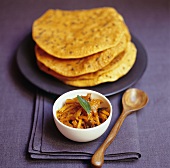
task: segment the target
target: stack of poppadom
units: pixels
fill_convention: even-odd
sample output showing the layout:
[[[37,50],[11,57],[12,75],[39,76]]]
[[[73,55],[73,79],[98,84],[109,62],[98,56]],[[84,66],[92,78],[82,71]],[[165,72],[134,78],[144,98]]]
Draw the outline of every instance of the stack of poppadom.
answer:
[[[98,8],[85,10],[76,10],[72,11],[64,10],[49,10],[39,18],[33,22],[32,33],[33,38],[36,43],[35,50],[35,54],[37,59],[37,63],[40,69],[46,73],[51,75],[69,85],[80,87],[93,86],[106,82],[112,82],[127,74],[134,64],[136,57],[136,47],[131,41],[131,36],[122,16],[113,8],[109,7],[102,8]]]

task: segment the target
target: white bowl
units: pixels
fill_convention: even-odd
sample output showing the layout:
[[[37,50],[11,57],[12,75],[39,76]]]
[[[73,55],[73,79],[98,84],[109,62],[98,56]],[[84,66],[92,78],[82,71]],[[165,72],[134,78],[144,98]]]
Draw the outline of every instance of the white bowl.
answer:
[[[105,132],[109,125],[112,117],[112,106],[110,102],[105,96],[98,92],[86,89],[77,89],[79,90],[74,90],[67,92],[62,95],[54,102],[53,107],[53,117],[56,125],[59,131],[66,137],[71,140],[78,142],[86,142],[94,140],[98,138]],[[91,97],[96,99],[100,99],[103,101],[102,106],[104,107],[108,107],[110,110],[110,114],[107,120],[98,126],[92,128],[82,129],[74,128],[67,126],[58,120],[56,115],[56,111],[60,109],[68,98],[71,99],[77,97],[77,95],[84,96],[88,95],[87,94],[87,93],[91,93]]]

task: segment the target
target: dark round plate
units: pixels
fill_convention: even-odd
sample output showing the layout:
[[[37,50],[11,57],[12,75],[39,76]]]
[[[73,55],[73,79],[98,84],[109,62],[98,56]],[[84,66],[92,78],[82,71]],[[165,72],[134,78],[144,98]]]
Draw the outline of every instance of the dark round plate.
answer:
[[[65,84],[53,77],[45,73],[40,70],[39,69],[36,63],[36,58],[34,53],[34,49],[35,43],[32,38],[31,34],[29,34],[23,41],[20,46],[17,53],[17,63],[22,74],[33,84],[39,88],[49,93],[60,95],[66,92],[72,90],[80,88],[71,86]],[[114,82],[110,82],[91,87],[86,87],[86,88],[97,91],[105,95],[105,96],[109,96],[123,91],[135,84],[141,77],[143,74],[146,68],[147,64],[147,54],[143,46],[138,39],[133,36],[132,39],[137,48],[137,56],[136,61],[134,65],[127,75],[124,76],[118,80]]]

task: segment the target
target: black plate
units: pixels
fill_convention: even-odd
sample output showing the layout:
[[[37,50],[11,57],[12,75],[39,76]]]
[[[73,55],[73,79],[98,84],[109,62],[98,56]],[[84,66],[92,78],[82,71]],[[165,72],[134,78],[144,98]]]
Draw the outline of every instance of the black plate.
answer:
[[[32,38],[30,33],[23,41],[20,46],[17,53],[17,62],[20,70],[23,75],[33,84],[39,88],[49,93],[60,95],[66,92],[72,90],[80,88],[67,85],[47,74],[46,74],[40,70],[39,69],[36,63],[36,58],[34,53],[34,49],[35,43]],[[144,72],[146,68],[147,64],[147,54],[143,46],[138,39],[133,36],[132,39],[137,48],[137,56],[136,61],[134,65],[127,75],[114,82],[110,82],[91,87],[85,87],[99,92],[107,96],[113,95],[125,90],[133,85],[140,79]]]

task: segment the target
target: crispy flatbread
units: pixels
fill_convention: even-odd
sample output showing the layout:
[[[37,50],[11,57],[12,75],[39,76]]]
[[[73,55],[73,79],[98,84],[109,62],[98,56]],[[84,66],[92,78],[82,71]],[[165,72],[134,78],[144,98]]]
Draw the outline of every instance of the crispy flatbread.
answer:
[[[136,55],[137,51],[135,45],[131,42],[129,42],[125,51],[120,54],[108,65],[102,69],[96,72],[83,75],[76,77],[69,78],[58,74],[49,68],[43,65],[42,63],[38,62],[39,68],[46,73],[49,74],[62,81],[66,84],[79,87],[83,87],[94,86],[102,83],[109,82],[113,82],[117,80],[128,73],[133,66],[135,62],[136,58]]]
[[[64,10],[53,10],[51,9],[44,13],[41,17],[34,21],[32,28],[32,35],[34,40],[37,44],[42,49],[49,54],[55,57],[65,59],[76,58],[80,58],[88,56],[116,46],[119,44],[125,32],[127,32],[126,28],[128,28],[124,25],[124,21],[121,15],[113,8],[107,7],[99,8],[85,10],[78,10],[70,11]]]
[[[120,43],[115,47],[113,47],[104,51],[97,53],[87,57],[75,59],[62,59],[54,57],[50,55],[43,50],[37,45],[35,47],[35,52],[37,60],[43,64],[47,67],[48,67],[55,72],[64,76],[71,77],[79,76],[84,74],[91,73],[97,71],[101,69],[107,65],[119,54],[124,50],[125,50],[127,43],[126,37],[124,35],[124,37]]]

